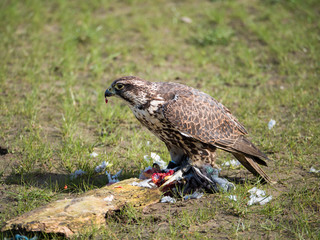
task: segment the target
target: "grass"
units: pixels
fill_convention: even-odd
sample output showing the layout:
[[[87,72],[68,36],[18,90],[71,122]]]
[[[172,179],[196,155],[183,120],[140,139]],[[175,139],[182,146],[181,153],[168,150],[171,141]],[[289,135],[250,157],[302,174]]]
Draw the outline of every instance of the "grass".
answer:
[[[133,208],[124,209],[117,218],[107,218],[107,229],[95,229],[79,237],[83,239],[92,238],[206,239],[221,238],[319,239],[320,213],[319,174],[308,173],[311,166],[320,169],[319,159],[320,135],[319,119],[320,107],[319,62],[320,34],[319,14],[320,6],[317,1],[284,0],[204,1],[152,1],[144,2],[136,0],[108,1],[101,0],[77,1],[3,0],[0,4],[0,123],[0,144],[1,148],[0,165],[0,227],[6,220],[54,200],[103,186],[107,180],[106,176],[96,174],[93,169],[104,160],[111,163],[108,171],[115,172],[123,168],[125,177],[135,176],[147,165],[142,156],[155,152],[168,162],[169,156],[164,145],[136,121],[128,108],[117,99],[113,99],[105,106],[103,92],[115,78],[127,75],[135,75],[151,81],[175,81],[198,88],[210,94],[227,106],[248,129],[252,140],[273,160],[266,171],[281,183],[273,187],[250,182],[238,185],[235,193],[241,200],[233,202],[223,194],[213,194],[199,200],[158,206],[153,213],[148,214]],[[258,186],[274,196],[272,202],[263,206],[246,206],[245,197],[252,186]],[[88,173],[78,179],[72,180],[68,176],[79,168]],[[220,163],[232,157],[221,152],[217,158]],[[276,119],[276,125],[271,131],[266,126],[270,119]],[[188,17],[193,21],[189,23],[182,21],[181,17]],[[100,155],[95,159],[89,156],[94,151]],[[118,219],[128,219],[125,223]],[[67,183],[68,190],[63,189]]]

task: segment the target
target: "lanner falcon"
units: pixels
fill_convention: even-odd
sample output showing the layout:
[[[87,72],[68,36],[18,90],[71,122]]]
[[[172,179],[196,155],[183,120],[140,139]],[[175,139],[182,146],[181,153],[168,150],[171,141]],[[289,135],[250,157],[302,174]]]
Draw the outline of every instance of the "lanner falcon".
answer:
[[[164,82],[150,82],[134,76],[128,76],[116,79],[105,92],[106,103],[107,97],[116,96],[124,100],[139,121],[161,140],[165,143],[170,153],[171,159],[169,166],[179,166],[186,158],[191,165],[199,167],[204,164],[209,164],[214,167],[218,167],[215,163],[215,152],[217,148],[224,150],[232,154],[253,174],[260,177],[267,182],[272,183],[271,179],[262,169],[258,164],[267,166],[265,160],[268,157],[244,136],[248,133],[244,127],[231,113],[226,107],[209,95],[191,87],[176,83]]]

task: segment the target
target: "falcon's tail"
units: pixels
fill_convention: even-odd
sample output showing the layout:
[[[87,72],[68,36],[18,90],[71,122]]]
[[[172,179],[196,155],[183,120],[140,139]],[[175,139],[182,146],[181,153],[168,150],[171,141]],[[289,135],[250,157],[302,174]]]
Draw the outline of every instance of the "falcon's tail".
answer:
[[[264,181],[269,183],[271,184],[275,184],[276,182],[271,179],[263,170],[258,164],[256,160],[253,158],[257,158],[257,157],[245,155],[240,153],[232,153],[239,161],[242,165],[248,169],[248,170],[256,176],[261,176]]]

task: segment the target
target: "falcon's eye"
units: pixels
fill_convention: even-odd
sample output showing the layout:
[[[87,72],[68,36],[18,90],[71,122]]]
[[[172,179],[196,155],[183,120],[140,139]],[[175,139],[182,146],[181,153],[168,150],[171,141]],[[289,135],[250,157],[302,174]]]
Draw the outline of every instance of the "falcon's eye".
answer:
[[[115,85],[115,89],[120,90],[124,88],[124,84],[119,83]]]

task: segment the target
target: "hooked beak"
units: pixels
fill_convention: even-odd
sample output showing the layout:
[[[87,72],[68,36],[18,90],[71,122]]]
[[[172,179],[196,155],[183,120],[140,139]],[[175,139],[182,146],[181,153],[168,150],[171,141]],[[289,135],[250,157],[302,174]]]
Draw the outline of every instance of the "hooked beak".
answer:
[[[108,88],[105,92],[105,98],[110,97],[115,95],[114,89],[112,87]]]

